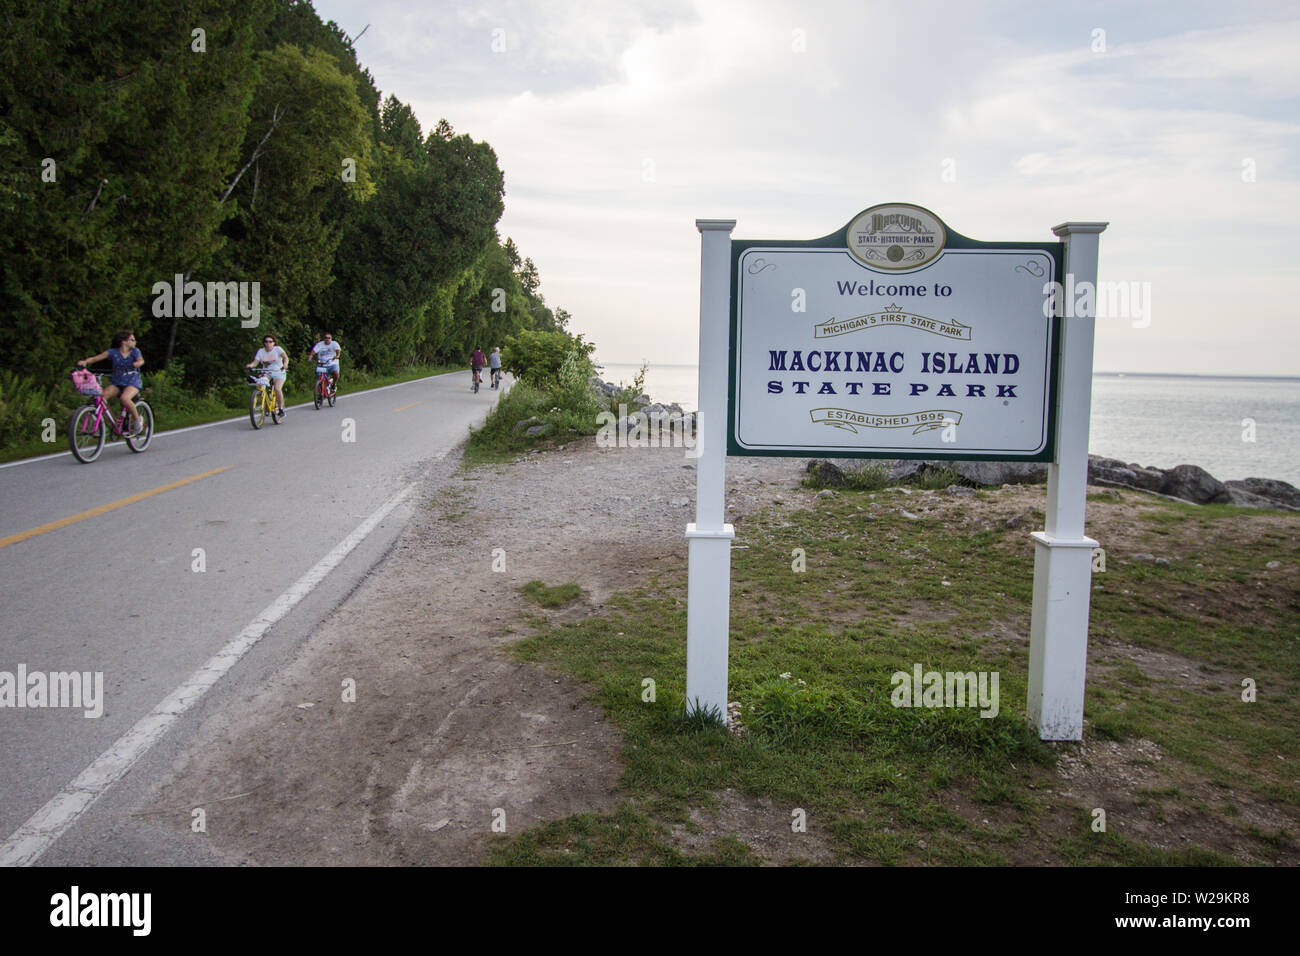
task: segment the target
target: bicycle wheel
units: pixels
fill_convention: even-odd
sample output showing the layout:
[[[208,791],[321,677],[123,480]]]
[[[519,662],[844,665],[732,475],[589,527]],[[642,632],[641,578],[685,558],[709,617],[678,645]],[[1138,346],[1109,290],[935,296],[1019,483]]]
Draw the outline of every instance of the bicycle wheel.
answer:
[[[258,387],[253,389],[250,395],[250,419],[254,429],[260,429],[265,416],[265,394],[263,388]]]
[[[131,451],[137,453],[144,451],[148,446],[152,437],[154,426],[152,411],[149,405],[142,401],[136,401],[136,407],[142,422],[142,430],[135,436],[128,435],[125,440]]]
[[[325,385],[319,374],[314,393],[314,405],[318,411],[322,406],[325,389]]]
[[[96,406],[91,404],[82,406],[74,414],[70,422],[68,436],[70,449],[75,458],[82,463],[89,463],[95,460],[103,449],[105,438],[105,426],[102,418],[96,423]]]
[[[273,390],[268,390],[268,408],[273,424],[278,424],[283,417],[283,409],[278,398]]]

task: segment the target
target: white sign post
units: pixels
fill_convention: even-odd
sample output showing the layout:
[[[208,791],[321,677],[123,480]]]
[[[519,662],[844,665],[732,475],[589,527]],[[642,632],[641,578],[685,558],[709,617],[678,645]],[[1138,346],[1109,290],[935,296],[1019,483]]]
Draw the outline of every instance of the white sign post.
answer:
[[[697,473],[696,522],[687,525],[688,568],[687,710],[727,719],[730,571],[730,549],[735,529],[724,521],[725,483],[727,381],[730,299],[730,233],[736,224],[734,220],[696,220],[702,238],[698,405],[696,429]]]
[[[1106,223],[1068,223],[1055,228],[1058,243],[979,242],[952,232],[931,211],[907,204],[885,204],[867,209],[834,234],[811,241],[729,240],[735,220],[696,220],[702,239],[696,521],[686,527],[689,546],[687,711],[727,718],[731,525],[724,523],[726,455],[751,455],[1048,461],[1049,479],[1046,531],[1036,533],[1028,712],[1044,740],[1081,739],[1093,540],[1083,535],[1098,238]],[[1081,303],[1066,302],[1063,290],[1086,290]]]
[[[1062,295],[1056,295],[1057,315],[1064,315],[1058,406],[1057,454],[1050,466],[1045,531],[1033,533],[1035,560],[1030,645],[1028,711],[1043,740],[1078,740],[1082,739],[1092,553],[1099,543],[1084,535],[1091,389],[1095,325],[1095,295],[1079,310]],[[1096,288],[1100,234],[1108,225],[1101,222],[1070,222],[1055,226],[1053,232],[1065,241],[1065,272],[1074,279],[1071,288]]]

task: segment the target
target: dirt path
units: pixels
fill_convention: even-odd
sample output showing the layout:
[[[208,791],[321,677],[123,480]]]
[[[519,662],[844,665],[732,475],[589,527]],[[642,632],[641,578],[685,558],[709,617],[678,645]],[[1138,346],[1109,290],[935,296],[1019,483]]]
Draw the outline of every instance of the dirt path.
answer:
[[[234,861],[287,865],[473,864],[480,860],[495,821],[511,832],[577,812],[605,810],[617,801],[619,735],[573,679],[513,660],[501,646],[524,635],[513,628],[528,612],[579,617],[596,611],[612,592],[639,583],[653,570],[686,564],[685,524],[693,518],[695,470],[681,449],[599,449],[590,437],[552,452],[466,474],[440,464],[426,478],[416,514],[390,553],[303,646],[296,659],[239,711],[214,717],[204,725],[188,760],[156,795],[156,807],[204,807],[209,841]],[[801,460],[733,459],[728,463],[729,513],[738,516],[779,498],[806,506],[814,494],[799,487]],[[542,612],[518,591],[533,578],[551,585],[574,580],[583,587],[582,599],[558,612]],[[355,681],[355,702],[344,701],[347,680]],[[189,830],[187,814],[175,822]]]

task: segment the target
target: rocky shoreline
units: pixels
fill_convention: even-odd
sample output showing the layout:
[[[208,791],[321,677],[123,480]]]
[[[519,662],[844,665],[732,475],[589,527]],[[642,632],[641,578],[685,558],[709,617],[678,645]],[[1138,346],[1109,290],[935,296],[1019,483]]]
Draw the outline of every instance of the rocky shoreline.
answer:
[[[1095,455],[1089,455],[1088,484],[1134,489],[1197,504],[1229,504],[1241,507],[1300,511],[1300,489],[1284,481],[1252,477],[1221,482],[1199,466],[1186,463],[1166,470]],[[997,487],[1006,484],[1034,484],[1047,482],[1047,463],[936,460],[854,459],[827,459],[809,461],[809,471],[815,471],[821,481],[830,487],[847,481],[845,474],[877,463],[887,469],[890,481],[910,481],[929,473],[951,470],[972,486]]]
[[[1089,485],[1128,488],[1197,504],[1228,504],[1240,507],[1300,511],[1300,489],[1282,480],[1253,477],[1238,480],[1220,481],[1199,466],[1188,464],[1162,469],[1090,454],[1088,468]],[[845,483],[845,474],[875,464],[887,468],[890,481],[906,483],[930,472],[951,470],[971,486],[996,487],[1006,484],[1034,484],[1047,482],[1047,463],[884,459],[814,459],[808,463],[808,471],[815,471],[824,485],[833,486]],[[694,413],[683,413],[680,405],[655,403],[643,392],[629,403],[629,414],[616,424],[629,430],[638,424],[632,416],[643,415],[643,421],[681,420],[688,425],[694,425]],[[592,375],[592,387],[605,398],[617,395],[621,388]],[[520,430],[532,421],[515,426]]]

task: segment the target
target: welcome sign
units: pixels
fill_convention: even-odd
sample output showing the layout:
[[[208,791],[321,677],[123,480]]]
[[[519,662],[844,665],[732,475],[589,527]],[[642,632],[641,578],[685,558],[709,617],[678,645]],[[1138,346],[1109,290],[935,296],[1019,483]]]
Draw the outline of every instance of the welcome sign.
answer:
[[[979,242],[953,232],[929,210],[911,204],[891,203],[868,208],[832,235],[812,241],[731,240],[731,310],[728,411],[728,454],[1052,461],[1053,456],[1056,367],[1060,330],[1050,291],[1062,275],[1063,243]]]

